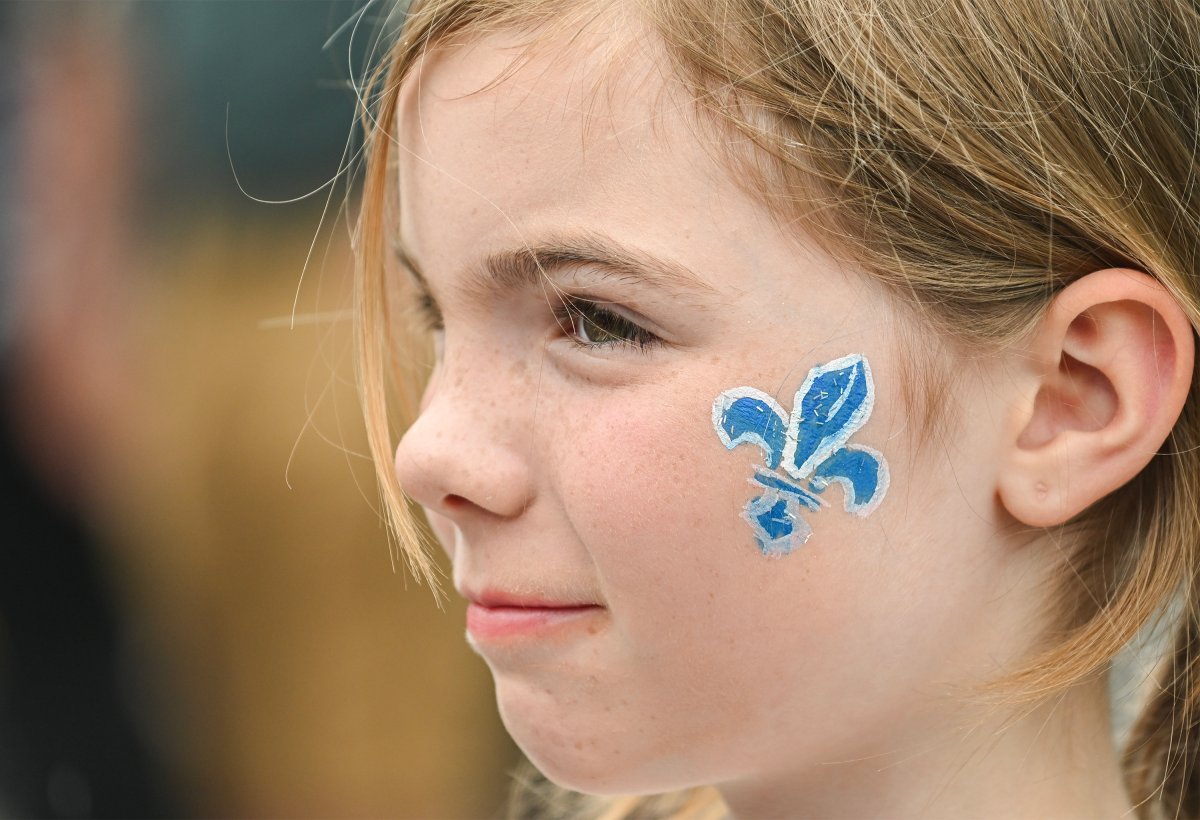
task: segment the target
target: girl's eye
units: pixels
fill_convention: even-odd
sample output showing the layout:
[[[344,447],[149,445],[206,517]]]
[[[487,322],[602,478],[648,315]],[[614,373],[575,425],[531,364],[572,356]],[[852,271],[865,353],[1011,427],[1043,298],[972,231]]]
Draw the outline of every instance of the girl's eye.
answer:
[[[571,299],[565,301],[556,311],[559,324],[572,340],[581,347],[589,348],[623,346],[642,350],[662,342],[659,338],[625,317],[594,302],[580,299]]]
[[[409,307],[417,327],[426,332],[437,332],[444,330],[444,322],[440,307],[426,288],[422,284],[417,284],[411,296]]]
[[[421,297],[418,308],[427,329],[433,331],[440,331],[444,329],[444,321],[439,307],[430,295],[426,294]]]

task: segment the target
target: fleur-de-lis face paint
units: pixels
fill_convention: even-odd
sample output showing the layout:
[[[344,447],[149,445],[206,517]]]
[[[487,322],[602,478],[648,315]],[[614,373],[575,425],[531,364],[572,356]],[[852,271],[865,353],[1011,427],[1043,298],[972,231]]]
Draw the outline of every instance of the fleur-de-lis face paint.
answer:
[[[861,517],[870,514],[882,500],[890,483],[887,463],[881,453],[867,446],[847,444],[850,438],[865,424],[874,406],[874,384],[866,358],[854,353],[811,369],[795,396],[790,417],[770,395],[751,387],[737,387],[722,392],[713,403],[712,418],[717,435],[728,450],[743,444],[755,444],[764,451],[766,468],[757,468],[750,482],[764,490],[746,505],[743,516],[750,524],[758,546],[765,555],[784,555],[806,542],[813,530],[801,513],[818,511],[828,503],[820,496],[832,482],[843,488],[845,510]]]

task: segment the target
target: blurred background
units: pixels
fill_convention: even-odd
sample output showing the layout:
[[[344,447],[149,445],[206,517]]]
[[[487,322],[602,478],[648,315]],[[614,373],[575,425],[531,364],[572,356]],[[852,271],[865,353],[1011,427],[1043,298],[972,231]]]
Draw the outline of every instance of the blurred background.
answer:
[[[487,667],[466,648],[461,601],[438,610],[430,593],[392,565],[354,394],[349,329],[348,189],[336,177],[356,115],[348,79],[361,74],[385,9],[346,0],[0,1],[0,817],[268,816],[273,817],[497,817],[517,754],[498,723]]]

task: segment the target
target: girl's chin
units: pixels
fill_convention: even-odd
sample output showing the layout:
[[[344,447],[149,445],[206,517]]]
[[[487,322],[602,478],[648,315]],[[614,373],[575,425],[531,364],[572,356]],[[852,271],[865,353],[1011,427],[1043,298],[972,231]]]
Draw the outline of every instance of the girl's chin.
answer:
[[[559,787],[589,795],[604,796],[666,793],[705,784],[715,780],[691,766],[685,750],[672,746],[666,749],[660,739],[640,747],[638,739],[645,736],[639,731],[649,720],[633,720],[619,725],[606,712],[594,717],[580,714],[576,705],[560,716],[544,713],[536,715],[515,714],[501,702],[501,717],[509,734],[525,756],[546,778]]]

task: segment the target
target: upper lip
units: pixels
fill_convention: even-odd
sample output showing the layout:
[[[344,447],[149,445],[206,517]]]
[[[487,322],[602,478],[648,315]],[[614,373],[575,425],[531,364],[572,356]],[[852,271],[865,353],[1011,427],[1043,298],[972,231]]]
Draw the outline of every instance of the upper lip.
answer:
[[[486,607],[556,608],[564,608],[599,605],[593,601],[573,600],[566,597],[553,599],[542,595],[511,592],[491,587],[477,591],[467,588],[459,592],[472,603]]]

